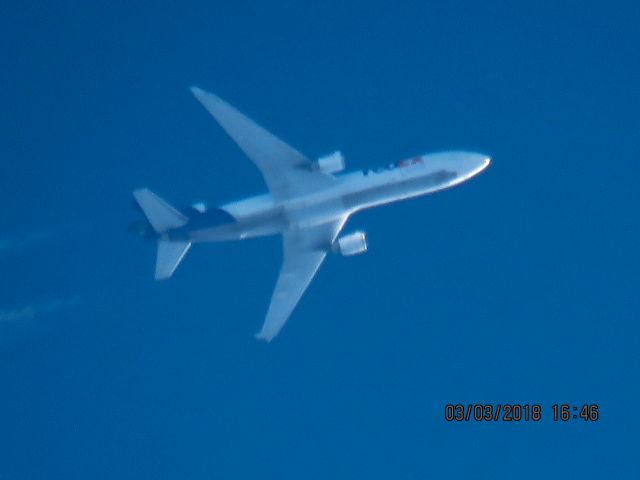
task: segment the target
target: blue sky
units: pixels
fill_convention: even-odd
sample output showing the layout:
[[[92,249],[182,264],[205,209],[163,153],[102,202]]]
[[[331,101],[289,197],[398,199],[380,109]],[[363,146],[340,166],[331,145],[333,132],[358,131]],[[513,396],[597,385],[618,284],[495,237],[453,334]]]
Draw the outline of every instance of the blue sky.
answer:
[[[1,5],[0,136],[0,270],[0,478],[446,478],[637,477],[639,376],[638,188],[640,144],[640,4],[636,2],[355,2],[149,2],[59,2],[47,5],[28,1]],[[201,199],[214,205],[265,190],[259,173],[189,94],[192,83],[214,91],[311,157],[342,149],[350,169],[384,164],[427,151],[457,148],[486,152],[494,159],[489,171],[457,189],[357,215],[346,228],[367,230],[371,249],[365,256],[329,258],[280,336],[271,344],[255,342],[280,264],[278,238],[194,248],[171,281],[153,283],[154,248],[126,234],[126,225],[137,217],[130,205],[132,189],[146,185],[179,206]],[[542,404],[543,420],[537,423],[447,423],[442,416],[447,403],[517,403]],[[597,423],[553,423],[552,403],[599,403],[601,418]]]

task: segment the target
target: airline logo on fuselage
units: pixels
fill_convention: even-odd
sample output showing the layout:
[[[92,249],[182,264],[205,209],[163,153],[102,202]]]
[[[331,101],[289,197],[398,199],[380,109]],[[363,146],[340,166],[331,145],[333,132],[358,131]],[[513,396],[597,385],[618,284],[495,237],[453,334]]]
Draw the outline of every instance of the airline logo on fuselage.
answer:
[[[423,157],[417,156],[409,159],[405,159],[397,162],[392,163],[385,167],[380,167],[373,169],[363,169],[363,175],[367,176],[372,173],[381,173],[399,168],[405,168],[410,167],[416,165],[423,165],[424,161]]]

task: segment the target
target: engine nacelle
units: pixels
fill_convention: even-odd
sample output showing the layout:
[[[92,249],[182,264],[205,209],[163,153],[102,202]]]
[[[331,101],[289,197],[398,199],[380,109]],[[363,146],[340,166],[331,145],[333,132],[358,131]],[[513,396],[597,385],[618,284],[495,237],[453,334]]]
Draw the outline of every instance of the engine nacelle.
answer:
[[[357,231],[341,237],[336,241],[335,250],[344,256],[350,256],[363,253],[367,251],[367,244],[366,233],[362,231]]]
[[[205,213],[208,209],[207,205],[203,202],[195,202],[195,203],[191,205],[191,208],[199,213]]]
[[[343,156],[340,151],[336,151],[329,155],[321,157],[317,160],[318,169],[324,173],[329,173],[327,174],[336,173],[342,171],[345,167],[345,161]]]

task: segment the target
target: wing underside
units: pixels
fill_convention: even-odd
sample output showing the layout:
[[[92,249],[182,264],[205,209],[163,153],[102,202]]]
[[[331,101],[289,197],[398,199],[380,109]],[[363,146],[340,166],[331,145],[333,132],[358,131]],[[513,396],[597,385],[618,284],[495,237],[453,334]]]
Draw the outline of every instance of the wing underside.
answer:
[[[192,93],[261,172],[273,198],[277,201],[281,201],[327,189],[337,185],[336,178],[319,170],[314,163],[298,151],[270,133],[217,96],[192,86]],[[319,268],[348,217],[348,213],[342,217],[318,225],[304,226],[304,219],[291,219],[293,227],[283,233],[283,262],[262,330],[255,337],[269,341],[277,335],[294,309]]]
[[[344,225],[349,216],[345,216],[333,222],[302,229],[293,229],[283,233],[283,262],[280,272],[272,297],[265,321],[260,332],[256,334],[257,338],[269,341],[275,337],[284,325],[321,265],[336,237]]]
[[[192,87],[191,91],[200,102],[247,156],[260,170],[271,193],[276,200],[281,200],[309,193],[333,186],[336,182],[335,178],[314,168],[313,163],[305,156],[257,124],[220,98],[197,87]]]

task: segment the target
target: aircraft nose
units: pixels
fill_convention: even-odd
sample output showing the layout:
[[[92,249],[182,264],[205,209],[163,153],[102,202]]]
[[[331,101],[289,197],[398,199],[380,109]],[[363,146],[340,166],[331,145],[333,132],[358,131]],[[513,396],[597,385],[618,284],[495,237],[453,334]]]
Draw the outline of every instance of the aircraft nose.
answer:
[[[481,154],[477,154],[473,161],[473,173],[476,174],[481,172],[491,164],[491,156]]]
[[[491,162],[491,158],[484,154],[477,153],[469,155],[467,162],[467,170],[471,175],[475,175],[479,173],[485,169],[489,166]]]
[[[478,174],[487,168],[491,164],[491,159],[488,155],[476,152],[462,151],[451,151],[430,155],[428,164],[433,166],[433,168],[441,168],[445,170],[452,170],[456,173],[457,183],[464,181]]]

